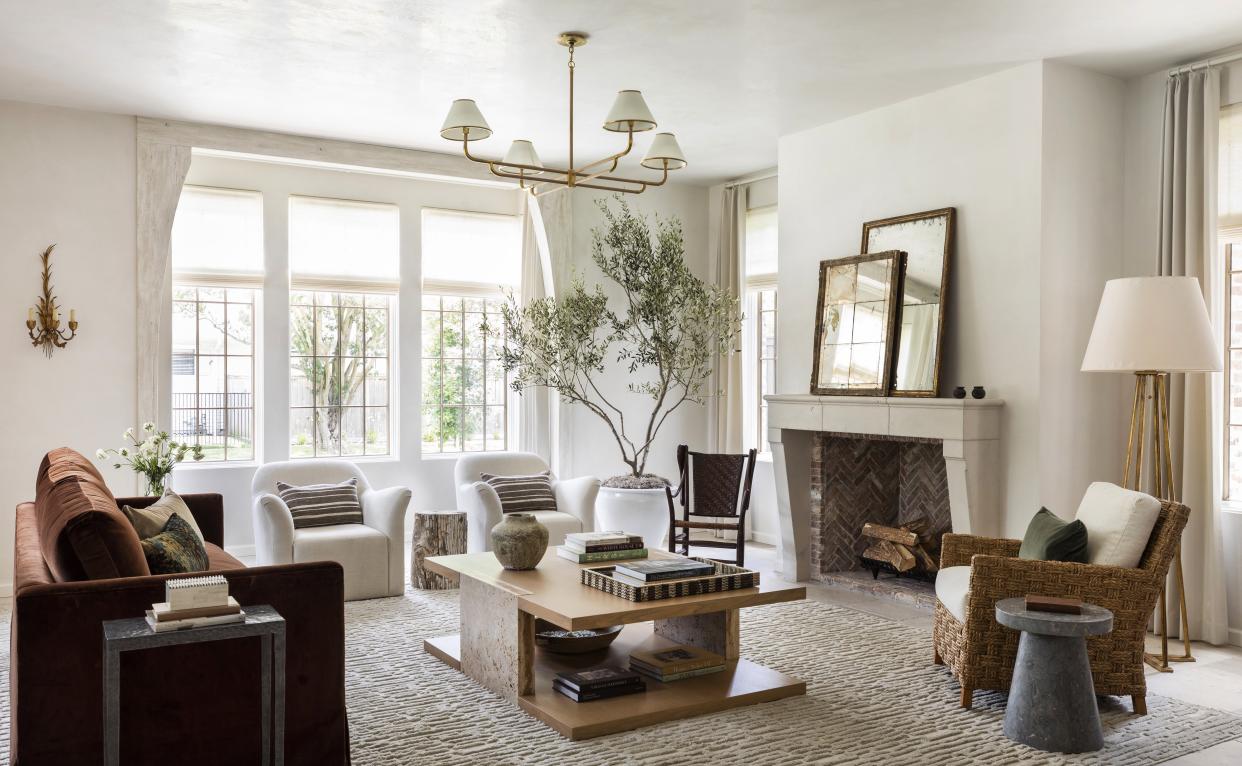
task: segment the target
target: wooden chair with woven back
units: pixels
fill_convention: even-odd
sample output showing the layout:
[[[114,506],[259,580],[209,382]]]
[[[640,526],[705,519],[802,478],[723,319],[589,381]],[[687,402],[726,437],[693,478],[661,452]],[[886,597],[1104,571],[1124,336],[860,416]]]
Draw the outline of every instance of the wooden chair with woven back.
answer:
[[[735,549],[735,558],[728,562],[744,567],[745,553],[745,518],[749,507],[756,454],[755,448],[744,454],[718,454],[691,452],[686,445],[679,445],[677,452],[679,479],[676,489],[666,487],[670,524],[668,539],[670,552],[676,552],[679,545],[683,555],[688,555],[691,546]],[[690,539],[694,529],[734,532],[733,539]],[[681,519],[677,518],[676,505],[680,505]],[[696,520],[692,517],[713,519],[709,521]]]

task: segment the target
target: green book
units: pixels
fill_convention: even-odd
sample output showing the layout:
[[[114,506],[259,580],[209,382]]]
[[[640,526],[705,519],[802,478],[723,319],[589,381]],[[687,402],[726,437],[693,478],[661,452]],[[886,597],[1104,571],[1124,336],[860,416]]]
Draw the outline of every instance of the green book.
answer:
[[[585,563],[645,558],[649,555],[646,547],[614,551],[603,551],[584,553],[574,552],[562,546],[557,546],[558,555],[576,563]]]

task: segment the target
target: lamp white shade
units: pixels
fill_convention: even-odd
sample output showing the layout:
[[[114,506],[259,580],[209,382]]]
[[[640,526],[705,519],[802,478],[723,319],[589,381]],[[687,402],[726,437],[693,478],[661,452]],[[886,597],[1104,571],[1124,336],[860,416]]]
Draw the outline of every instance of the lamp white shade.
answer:
[[[673,133],[659,133],[654,138],[649,149],[641,162],[642,167],[660,170],[666,167],[671,170],[684,168],[687,164],[682,151]]]
[[[469,129],[469,140],[480,140],[489,137],[492,131],[475,103],[473,99],[457,99],[453,103],[440,131],[442,137],[449,140],[460,141],[466,140],[466,129]]]
[[[537,154],[531,141],[527,140],[514,140],[502,160],[501,165],[522,165],[543,167],[543,164]],[[540,175],[543,171],[522,170],[526,175]]]
[[[618,93],[603,125],[604,129],[616,132],[626,132],[632,129],[635,132],[647,131],[655,128],[657,124],[639,90],[623,90]]]
[[[1112,371],[1209,372],[1222,370],[1221,353],[1197,277],[1166,277],[1115,278],[1106,283],[1082,365],[1082,371]]]

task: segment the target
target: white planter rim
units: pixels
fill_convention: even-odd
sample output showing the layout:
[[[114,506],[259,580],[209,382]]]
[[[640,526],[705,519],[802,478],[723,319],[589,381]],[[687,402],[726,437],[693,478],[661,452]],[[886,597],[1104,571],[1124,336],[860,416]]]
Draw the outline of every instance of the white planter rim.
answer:
[[[602,484],[599,491],[605,491],[627,493],[657,493],[664,494],[666,487],[642,488],[632,488],[610,487]]]

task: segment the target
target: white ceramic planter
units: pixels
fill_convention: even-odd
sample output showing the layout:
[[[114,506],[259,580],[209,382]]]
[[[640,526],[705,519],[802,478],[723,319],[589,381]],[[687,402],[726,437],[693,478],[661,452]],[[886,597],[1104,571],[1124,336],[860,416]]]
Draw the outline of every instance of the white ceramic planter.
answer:
[[[604,486],[600,488],[595,507],[596,527],[599,531],[618,530],[642,536],[648,550],[664,549],[664,541],[667,534],[669,521],[665,488],[645,489],[632,489],[612,488]]]

